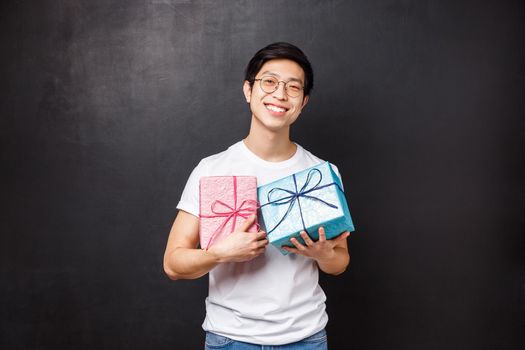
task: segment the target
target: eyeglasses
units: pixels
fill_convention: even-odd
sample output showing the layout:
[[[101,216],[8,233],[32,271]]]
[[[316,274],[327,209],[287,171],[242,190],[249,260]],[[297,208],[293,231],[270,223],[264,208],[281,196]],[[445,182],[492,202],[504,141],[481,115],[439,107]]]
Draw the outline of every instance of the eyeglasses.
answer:
[[[271,93],[275,92],[278,88],[280,83],[284,83],[284,87],[286,94],[290,97],[298,97],[301,93],[304,88],[299,81],[292,80],[287,82],[283,81],[279,81],[276,77],[270,76],[263,76],[262,78],[254,79],[254,81],[259,81],[261,89],[266,93]]]

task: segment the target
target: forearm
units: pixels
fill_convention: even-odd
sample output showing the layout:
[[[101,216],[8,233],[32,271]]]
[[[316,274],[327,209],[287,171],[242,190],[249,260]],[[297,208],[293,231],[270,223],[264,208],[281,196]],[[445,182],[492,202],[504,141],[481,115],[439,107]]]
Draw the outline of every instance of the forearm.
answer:
[[[334,247],[334,253],[331,257],[323,259],[316,260],[320,269],[324,272],[328,274],[335,275],[339,275],[345,271],[350,262],[350,257],[347,249],[342,247]]]
[[[207,250],[179,247],[174,249],[164,257],[164,269],[167,275],[173,280],[180,279],[196,279],[206,274],[219,263],[219,259]]]

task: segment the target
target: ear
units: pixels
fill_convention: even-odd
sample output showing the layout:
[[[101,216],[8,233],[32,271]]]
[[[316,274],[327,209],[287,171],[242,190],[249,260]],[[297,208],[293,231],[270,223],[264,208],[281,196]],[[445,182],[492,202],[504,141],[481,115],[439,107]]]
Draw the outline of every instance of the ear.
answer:
[[[243,86],[243,90],[247,103],[250,103],[251,99],[252,87],[251,89],[250,83],[246,80],[245,79]]]
[[[306,95],[303,99],[302,105],[301,108],[302,109],[305,107],[309,100],[309,95]]]

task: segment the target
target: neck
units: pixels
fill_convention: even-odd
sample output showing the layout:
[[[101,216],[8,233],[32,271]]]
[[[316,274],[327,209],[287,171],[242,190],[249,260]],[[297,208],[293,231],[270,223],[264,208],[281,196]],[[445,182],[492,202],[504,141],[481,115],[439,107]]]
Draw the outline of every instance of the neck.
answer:
[[[295,154],[297,146],[289,139],[289,127],[276,131],[269,130],[258,126],[258,120],[252,116],[252,120],[249,134],[244,140],[245,145],[247,146],[249,150],[259,157],[270,162],[277,162],[284,161],[291,158]]]

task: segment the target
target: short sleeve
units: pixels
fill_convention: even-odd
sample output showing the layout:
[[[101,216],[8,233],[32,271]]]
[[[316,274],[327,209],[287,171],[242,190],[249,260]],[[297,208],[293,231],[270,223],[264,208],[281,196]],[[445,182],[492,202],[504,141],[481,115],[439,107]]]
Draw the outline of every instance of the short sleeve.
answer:
[[[201,177],[206,176],[205,165],[202,160],[193,170],[188,179],[182,194],[179,202],[177,205],[177,209],[185,211],[197,217],[199,216],[199,181]]]

